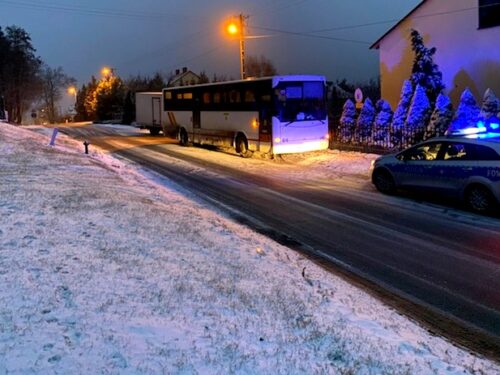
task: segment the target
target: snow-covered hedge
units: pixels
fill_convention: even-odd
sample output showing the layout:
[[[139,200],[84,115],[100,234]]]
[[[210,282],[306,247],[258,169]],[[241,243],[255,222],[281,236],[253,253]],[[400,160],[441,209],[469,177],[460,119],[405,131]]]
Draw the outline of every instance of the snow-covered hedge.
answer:
[[[471,91],[467,88],[463,91],[458,108],[454,111],[450,98],[442,93],[437,96],[435,103],[431,103],[424,88],[418,84],[414,91],[410,81],[405,81],[403,85],[400,100],[394,114],[389,104],[384,100],[379,100],[374,107],[370,99],[366,99],[361,111],[357,115],[354,103],[350,99],[345,102],[336,140],[341,143],[380,147],[401,149],[429,138],[443,135],[448,131],[463,129],[469,127],[474,126],[480,121],[487,121],[491,118],[500,117],[500,102],[491,88],[486,91],[480,107]]]

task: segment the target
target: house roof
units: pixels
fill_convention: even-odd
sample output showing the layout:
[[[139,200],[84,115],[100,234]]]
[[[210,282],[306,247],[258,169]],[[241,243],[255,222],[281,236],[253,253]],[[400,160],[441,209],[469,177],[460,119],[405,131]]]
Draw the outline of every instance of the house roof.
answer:
[[[380,46],[380,42],[403,22],[425,3],[427,2],[427,0],[423,0],[414,8],[404,17],[399,21],[375,42],[370,46],[370,49],[378,49]]]
[[[190,75],[192,75],[196,77],[198,80],[200,77],[200,76],[190,70],[186,70],[188,71],[183,72],[173,77],[172,78],[170,81],[171,83],[180,81]]]

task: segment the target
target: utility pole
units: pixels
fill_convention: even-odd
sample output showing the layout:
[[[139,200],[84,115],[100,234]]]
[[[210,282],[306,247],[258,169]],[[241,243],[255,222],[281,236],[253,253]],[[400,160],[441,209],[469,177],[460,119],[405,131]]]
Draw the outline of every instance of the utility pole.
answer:
[[[245,58],[245,22],[249,17],[250,16],[245,16],[242,14],[239,15],[240,45],[240,76],[242,80],[246,79]]]

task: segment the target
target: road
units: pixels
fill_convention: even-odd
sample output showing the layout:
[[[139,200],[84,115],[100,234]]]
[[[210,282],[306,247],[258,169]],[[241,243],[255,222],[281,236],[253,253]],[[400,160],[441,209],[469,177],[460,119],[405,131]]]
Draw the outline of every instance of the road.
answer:
[[[242,168],[234,168],[210,158],[211,150],[191,153],[163,137],[123,134],[110,127],[94,125],[59,129],[77,139],[86,139],[90,142],[165,176],[241,222],[301,252],[331,270],[366,288],[396,308],[427,325],[430,330],[443,334],[468,347],[498,359],[500,355],[500,219],[481,217],[454,208],[419,202],[409,198],[384,196],[375,191],[368,182],[354,179],[331,180],[308,178],[284,178],[260,169],[260,173]]]

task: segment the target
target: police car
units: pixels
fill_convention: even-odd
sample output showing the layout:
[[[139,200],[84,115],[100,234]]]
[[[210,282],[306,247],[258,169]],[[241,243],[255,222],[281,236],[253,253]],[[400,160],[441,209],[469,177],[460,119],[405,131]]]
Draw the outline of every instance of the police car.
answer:
[[[372,168],[372,182],[381,193],[392,194],[399,189],[414,189],[431,191],[448,196],[456,197],[464,201],[469,208],[477,212],[486,213],[498,210],[500,199],[500,133],[487,132],[483,125],[471,130],[464,130],[448,136],[433,138],[409,148],[399,153],[383,156],[374,161]]]

